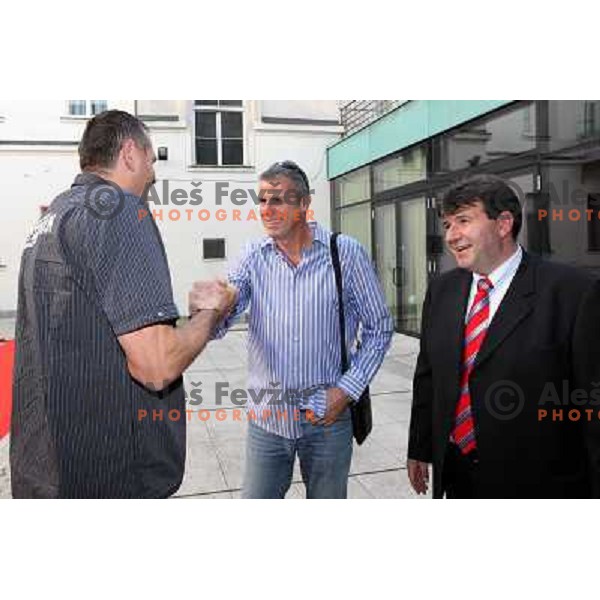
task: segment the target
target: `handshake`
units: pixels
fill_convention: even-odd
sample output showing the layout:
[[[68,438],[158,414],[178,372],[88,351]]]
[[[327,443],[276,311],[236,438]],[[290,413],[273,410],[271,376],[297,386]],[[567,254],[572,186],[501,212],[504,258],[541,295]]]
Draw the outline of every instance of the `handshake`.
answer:
[[[216,279],[209,281],[200,281],[193,284],[192,290],[189,294],[189,305],[190,317],[202,310],[212,310],[216,311],[220,320],[227,316],[237,302],[239,294],[238,289],[230,284],[224,279]]]

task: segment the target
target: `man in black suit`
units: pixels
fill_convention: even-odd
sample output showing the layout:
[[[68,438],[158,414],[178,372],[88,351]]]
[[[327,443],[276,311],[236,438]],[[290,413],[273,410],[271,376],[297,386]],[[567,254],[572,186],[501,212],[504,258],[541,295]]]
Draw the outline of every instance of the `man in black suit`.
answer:
[[[521,207],[516,194],[501,178],[490,176],[478,176],[454,185],[446,194],[441,205],[447,245],[459,267],[432,280],[424,300],[421,345],[415,373],[407,468],[411,484],[417,493],[427,492],[429,479],[429,463],[433,463],[433,496],[453,498],[555,498],[600,496],[600,284],[574,268],[541,260],[526,253],[516,242],[521,225]]]

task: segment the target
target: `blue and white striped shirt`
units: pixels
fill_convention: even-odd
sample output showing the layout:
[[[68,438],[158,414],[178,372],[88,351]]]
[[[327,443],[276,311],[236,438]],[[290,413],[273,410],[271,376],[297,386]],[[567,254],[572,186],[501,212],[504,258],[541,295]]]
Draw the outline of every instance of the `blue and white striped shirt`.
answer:
[[[235,318],[249,307],[248,351],[249,355],[248,399],[247,410],[254,411],[256,424],[271,432],[290,439],[301,437],[301,421],[294,419],[294,409],[311,409],[319,418],[326,413],[326,388],[337,387],[345,391],[352,400],[357,400],[378,370],[390,345],[393,332],[393,323],[375,272],[366,251],[356,240],[344,235],[338,236],[338,242],[343,284],[347,342],[350,368],[344,375],[341,371],[340,340],[337,290],[330,250],[330,232],[314,222],[310,222],[313,242],[303,251],[300,263],[295,268],[278,249],[273,239],[267,236],[248,245],[237,264],[229,273],[229,281],[240,290],[239,300],[231,314],[215,332],[215,337],[222,337]],[[352,348],[361,324],[361,346],[359,350]],[[273,389],[284,390],[282,394],[271,393]],[[277,404],[284,397],[285,403]]]

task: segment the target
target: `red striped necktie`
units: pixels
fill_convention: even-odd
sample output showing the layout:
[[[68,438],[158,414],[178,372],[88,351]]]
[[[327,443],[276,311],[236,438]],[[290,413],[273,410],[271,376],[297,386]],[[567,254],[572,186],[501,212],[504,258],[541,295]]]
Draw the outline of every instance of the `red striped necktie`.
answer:
[[[486,335],[489,323],[489,292],[494,286],[488,278],[481,278],[477,284],[477,291],[471,308],[469,312],[465,328],[462,356],[462,365],[460,383],[460,394],[455,413],[455,424],[452,436],[453,440],[459,447],[462,453],[466,455],[476,449],[476,442],[469,384],[469,380],[476,357]]]

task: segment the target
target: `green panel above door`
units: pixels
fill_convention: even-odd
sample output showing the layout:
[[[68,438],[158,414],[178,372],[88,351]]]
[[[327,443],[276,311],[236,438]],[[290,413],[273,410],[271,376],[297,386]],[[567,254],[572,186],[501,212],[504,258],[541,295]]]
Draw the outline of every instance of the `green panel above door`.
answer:
[[[332,179],[387,155],[424,140],[463,123],[511,103],[514,100],[414,100],[402,105],[358,132],[334,144],[327,150],[328,178]]]

